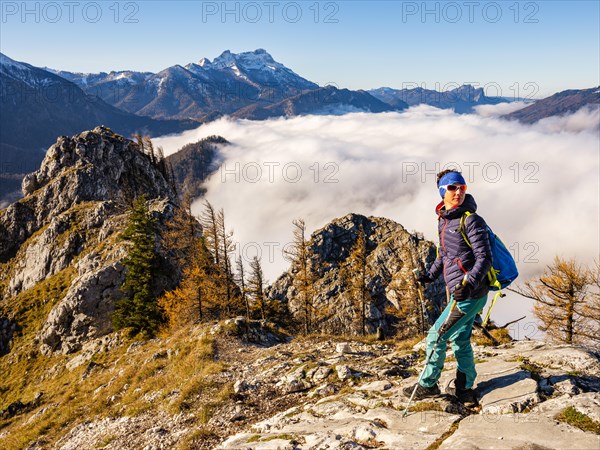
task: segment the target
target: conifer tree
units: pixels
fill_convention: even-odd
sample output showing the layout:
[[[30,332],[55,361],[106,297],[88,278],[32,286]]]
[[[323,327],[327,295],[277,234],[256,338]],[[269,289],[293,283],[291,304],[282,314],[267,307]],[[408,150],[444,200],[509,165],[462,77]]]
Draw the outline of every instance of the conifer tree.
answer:
[[[184,269],[181,284],[174,290],[166,293],[160,300],[160,305],[164,308],[171,328],[175,329],[185,324],[202,322],[211,319],[218,318],[218,306],[214,279],[217,273],[210,254],[205,246],[203,237],[195,237],[189,262]]]
[[[189,264],[194,252],[193,249],[196,241],[201,234],[201,228],[199,222],[191,213],[191,204],[189,196],[185,195],[180,205],[176,207],[172,218],[167,221],[165,230],[162,235],[163,244],[173,255],[179,271],[183,271]]]
[[[215,263],[218,267],[220,264],[220,245],[219,230],[217,220],[217,215],[211,203],[207,200],[204,201],[204,209],[200,217],[200,221],[203,229],[203,235],[205,238],[206,244],[208,249],[212,255]]]
[[[220,244],[218,250],[221,254],[219,260],[221,264],[219,265],[222,284],[224,290],[222,299],[223,303],[223,307],[229,317],[238,309],[237,299],[234,293],[234,289],[235,283],[231,266],[231,255],[235,249],[235,245],[233,241],[233,231],[226,231],[224,210],[220,209],[216,216],[216,220],[218,240]]]
[[[128,221],[128,224],[122,235],[123,239],[129,241],[131,245],[129,252],[123,262],[125,269],[125,279],[121,289],[125,297],[117,302],[112,318],[115,329],[130,327],[134,334],[142,333],[148,336],[153,336],[164,319],[163,313],[156,300],[153,290],[153,282],[156,278],[158,270],[157,257],[155,250],[155,220],[150,216],[145,196],[143,195],[135,199]]]
[[[352,307],[353,311],[358,313],[356,320],[358,326],[356,327],[363,336],[367,333],[367,318],[366,314],[371,302],[371,295],[368,288],[369,276],[369,270],[367,262],[367,241],[365,232],[363,226],[361,226],[356,241],[351,250],[346,265],[346,281],[349,285],[349,289],[352,302]]]
[[[598,270],[591,270],[584,267],[573,258],[568,260],[560,257],[555,257],[553,264],[547,266],[542,276],[535,280],[525,282],[523,287],[516,289],[520,294],[534,300],[534,313],[541,323],[538,327],[547,334],[552,340],[569,344],[588,344],[599,347],[600,341],[600,316],[597,311],[600,306],[598,286]]]
[[[265,295],[264,294],[264,278],[259,258],[255,255],[250,263],[250,276],[248,282],[248,289],[253,301],[253,309],[257,311],[261,319],[264,320],[267,318],[268,314]]]
[[[295,268],[299,301],[301,305],[300,314],[303,325],[304,333],[308,334],[313,330],[314,296],[314,277],[311,266],[311,258],[312,254],[307,241],[305,237],[306,233],[306,226],[303,219],[293,220],[293,240],[290,246],[286,248],[285,253],[290,259],[294,268]]]
[[[385,308],[385,312],[395,318],[397,328],[399,337],[410,337],[418,335],[424,335],[428,325],[428,321],[423,289],[416,280],[416,275],[414,271],[416,257],[412,252],[409,246],[403,246],[400,250],[400,258],[402,262],[402,266],[400,270],[393,274],[388,286],[389,294],[393,301],[394,306],[389,306]]]
[[[243,303],[245,308],[245,314],[247,321],[251,318],[249,301],[248,300],[248,294],[246,284],[245,274],[244,267],[241,255],[238,255],[236,262],[237,272],[238,276],[237,281],[240,287],[240,291]]]

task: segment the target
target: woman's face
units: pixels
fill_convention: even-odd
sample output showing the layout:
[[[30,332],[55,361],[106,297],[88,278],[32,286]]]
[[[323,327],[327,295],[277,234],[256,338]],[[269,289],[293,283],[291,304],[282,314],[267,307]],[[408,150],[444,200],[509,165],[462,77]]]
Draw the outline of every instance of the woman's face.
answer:
[[[447,210],[455,208],[461,205],[464,201],[466,193],[466,185],[464,189],[458,188],[453,191],[447,187],[444,197],[444,203]],[[456,184],[453,186],[461,186]]]

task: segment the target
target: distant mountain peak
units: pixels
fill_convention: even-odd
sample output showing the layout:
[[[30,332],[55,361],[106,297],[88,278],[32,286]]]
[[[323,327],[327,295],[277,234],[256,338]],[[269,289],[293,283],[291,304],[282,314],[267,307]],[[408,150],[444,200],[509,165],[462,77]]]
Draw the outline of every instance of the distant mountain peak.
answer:
[[[200,59],[197,65],[201,67],[204,67],[211,64],[210,60],[206,59],[208,58],[202,57],[204,58]]]
[[[22,69],[28,69],[27,65],[24,64],[16,61],[10,58],[4,54],[0,52],[0,66],[4,68],[8,67],[12,67]]]
[[[267,64],[278,65],[278,68],[284,68],[284,66],[276,62],[266,50],[259,48],[254,51],[244,52],[237,54],[233,53],[229,50],[225,50],[216,58],[210,63],[205,57],[200,61],[206,63],[210,64],[213,68],[220,69],[228,67],[238,66],[238,69],[243,68],[258,68]],[[202,66],[204,64],[198,64]]]

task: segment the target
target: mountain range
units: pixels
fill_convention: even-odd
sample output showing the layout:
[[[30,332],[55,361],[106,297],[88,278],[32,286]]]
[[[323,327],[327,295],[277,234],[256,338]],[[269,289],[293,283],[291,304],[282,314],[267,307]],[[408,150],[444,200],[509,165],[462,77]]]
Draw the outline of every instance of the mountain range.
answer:
[[[539,100],[533,104],[509,114],[503,117],[509,119],[516,119],[523,123],[534,123],[542,118],[573,113],[585,107],[598,109],[600,106],[600,85],[594,88],[579,90],[568,90],[557,93],[549,97]]]
[[[458,113],[470,113],[477,105],[492,105],[512,100],[502,97],[487,97],[483,89],[467,85],[445,92],[417,88],[407,89],[380,88],[367,91],[342,89],[332,86],[321,86],[304,78],[277,61],[263,48],[254,51],[235,54],[227,50],[213,60],[203,58],[197,62],[169,67],[157,73],[126,71],[92,74],[77,73],[37,67],[16,61],[0,53],[0,198],[13,200],[20,195],[18,187],[24,174],[37,169],[47,148],[61,135],[71,135],[102,124],[127,137],[136,133],[152,136],[180,132],[225,115],[252,120],[312,114],[342,114],[361,111],[368,112],[402,111],[410,106],[426,104],[439,108],[452,109]],[[600,97],[597,88],[583,90],[571,90],[557,94],[504,117],[530,123],[551,115],[572,112],[586,105],[597,105]]]
[[[86,74],[57,71],[57,74],[73,82],[86,92],[94,94],[111,104],[128,112],[158,118],[192,118],[202,120],[215,114],[228,114],[252,104],[271,105],[306,91],[317,89],[318,85],[303,78],[273,59],[271,55],[261,48],[255,51],[236,54],[226,51],[212,61],[204,57],[197,63],[190,63],[184,66],[176,65],[165,69],[155,74],[126,71],[95,74]]]
[[[505,97],[500,97],[486,96],[483,88],[476,88],[470,84],[465,84],[454,89],[442,91],[431,90],[420,87],[409,89],[396,89],[384,87],[367,91],[375,97],[382,101],[394,106],[404,103],[413,106],[421,104],[426,104],[443,109],[452,109],[456,112],[461,114],[474,112],[474,106],[485,105],[494,105],[500,103],[513,101]]]
[[[137,133],[155,136],[178,132],[197,126],[197,122],[177,120],[158,120],[129,113],[111,105],[96,96],[87,94],[72,82],[51,72],[23,63],[17,62],[0,53],[0,162],[2,169],[2,175],[13,173],[25,174],[36,170],[43,159],[46,150],[60,135],[72,135],[100,124],[104,124],[125,135]],[[0,196],[13,186],[9,179],[3,176]]]

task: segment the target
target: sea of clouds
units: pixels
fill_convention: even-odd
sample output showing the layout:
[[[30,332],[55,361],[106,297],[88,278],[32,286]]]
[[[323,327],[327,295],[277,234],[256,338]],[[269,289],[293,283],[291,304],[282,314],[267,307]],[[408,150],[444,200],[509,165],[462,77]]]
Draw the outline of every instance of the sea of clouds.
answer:
[[[456,167],[462,171],[481,214],[514,254],[521,274],[520,282],[540,274],[555,256],[573,257],[590,265],[600,254],[600,162],[599,109],[585,109],[565,117],[551,117],[529,126],[497,117],[516,109],[515,105],[480,106],[476,114],[463,115],[422,105],[400,113],[354,113],[343,115],[318,115],[260,121],[235,120],[224,118],[178,135],[153,140],[169,155],[185,145],[211,135],[221,135],[233,144],[221,148],[222,165],[206,183],[206,197],[217,209],[224,208],[228,228],[234,231],[238,254],[247,262],[255,255],[261,256],[266,278],[272,283],[289,265],[281,251],[292,238],[292,220],[304,218],[309,232],[314,232],[335,218],[351,213],[385,217],[400,223],[408,230],[422,232],[427,239],[437,242],[437,223],[434,209],[440,198],[435,183],[435,173],[445,168]],[[510,292],[494,309],[494,316],[500,324],[530,313],[531,301]],[[535,328],[522,321],[520,326],[529,337],[535,334]],[[202,199],[192,205],[195,213],[202,211]]]

